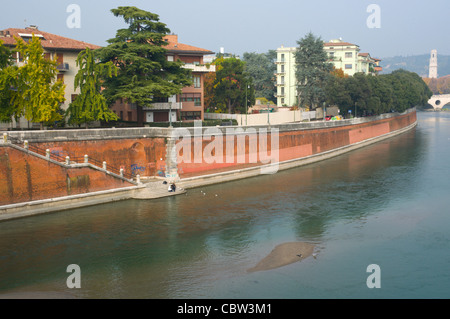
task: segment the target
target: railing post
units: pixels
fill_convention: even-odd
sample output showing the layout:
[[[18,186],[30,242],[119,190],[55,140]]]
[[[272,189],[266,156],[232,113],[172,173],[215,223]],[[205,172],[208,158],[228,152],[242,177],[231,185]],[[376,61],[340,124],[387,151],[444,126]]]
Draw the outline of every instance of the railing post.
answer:
[[[28,150],[28,145],[29,147],[28,142],[27,140],[24,140],[24,149]]]
[[[5,143],[5,145],[8,141],[8,134],[7,133],[3,133],[3,143]]]
[[[122,167],[120,170],[120,176],[123,177],[124,175],[124,170]]]
[[[50,150],[48,149],[46,149],[46,155],[47,159],[50,159]]]
[[[68,156],[66,156],[66,165],[69,165],[70,163],[70,157]]]
[[[107,170],[107,164],[105,160],[103,163],[103,169],[106,170]]]
[[[85,156],[84,154],[84,163],[88,163],[89,162],[87,153]]]
[[[138,175],[140,174],[136,175],[136,180],[138,184],[141,184],[140,175]]]

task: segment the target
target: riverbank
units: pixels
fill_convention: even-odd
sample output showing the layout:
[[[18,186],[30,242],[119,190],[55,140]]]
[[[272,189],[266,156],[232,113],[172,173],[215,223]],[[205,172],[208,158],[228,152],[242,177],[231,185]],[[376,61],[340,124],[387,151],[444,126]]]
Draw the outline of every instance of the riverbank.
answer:
[[[257,163],[250,167],[206,165],[195,166],[196,172],[193,177],[182,173],[177,180],[178,191],[172,194],[167,192],[161,178],[155,178],[151,179],[153,187],[148,187],[141,185],[119,188],[96,192],[59,197],[0,206],[0,221],[79,207],[90,206],[113,201],[132,199],[151,199],[182,194],[184,190],[207,185],[232,181],[280,171],[325,160],[406,132],[414,128],[417,124],[415,108],[402,114],[384,114],[378,117],[328,122],[295,123],[271,127],[278,129],[280,133],[280,160],[264,165]],[[172,147],[167,147],[165,160],[166,166],[173,166],[175,171],[180,170],[188,171],[190,167],[182,163],[177,163],[177,157],[173,155],[174,141]],[[170,136],[170,131],[164,132],[159,129],[156,137]],[[141,150],[135,139],[132,151]],[[30,133],[20,133],[28,138]],[[99,132],[100,136],[105,136],[105,132]],[[60,141],[61,148],[65,147]],[[127,138],[122,135],[121,140]],[[57,140],[57,135],[52,137]],[[92,135],[88,139],[92,141]],[[114,131],[117,136],[121,135]],[[49,135],[58,134],[53,132]]]

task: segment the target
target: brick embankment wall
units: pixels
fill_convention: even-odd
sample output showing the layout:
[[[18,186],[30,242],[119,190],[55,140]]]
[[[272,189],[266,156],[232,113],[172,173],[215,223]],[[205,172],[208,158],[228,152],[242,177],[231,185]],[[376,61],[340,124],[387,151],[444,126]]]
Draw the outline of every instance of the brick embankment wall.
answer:
[[[125,181],[106,174],[104,172],[87,167],[73,168],[67,168],[19,150],[3,145],[0,149],[0,206],[4,205],[31,201],[52,198],[86,193],[123,187],[132,186],[132,184]]]
[[[298,159],[343,147],[387,134],[409,126],[417,121],[415,110],[399,115],[383,115],[373,119],[369,118],[356,119],[362,123],[349,125],[346,121],[301,123],[273,126],[278,129],[278,143],[279,147],[277,156],[279,162]],[[251,156],[256,156],[261,146],[257,141],[259,139],[258,128],[252,130],[248,128],[244,148],[239,145],[237,136],[232,139],[226,136],[226,129],[221,127],[222,137],[214,136],[210,139],[203,140],[200,148],[195,146],[195,138],[193,138],[189,148],[178,144],[179,154],[178,173],[183,178],[228,171],[256,166],[264,164],[259,157],[256,162],[250,160]],[[214,149],[211,153],[212,142],[216,138],[222,138],[222,142],[215,145],[223,145],[222,160],[210,159],[217,154]],[[268,130],[266,146],[268,150],[267,154],[271,155],[271,139],[270,130]],[[233,150],[234,157],[232,161],[226,159],[227,150]],[[245,161],[238,162],[237,155],[245,153]],[[184,152],[191,150],[190,161],[182,158],[189,158]],[[252,143],[257,145],[257,149],[251,147]],[[206,160],[207,154],[213,155]],[[201,161],[195,160],[200,157]]]
[[[123,168],[125,173],[131,173],[142,176],[163,176],[165,169],[165,165],[166,147],[164,138],[143,138],[139,139],[108,139],[88,140],[45,142],[32,143],[42,149],[49,149],[51,153],[64,157],[68,156],[71,158],[78,157],[82,157],[86,154],[91,158],[101,162],[106,161],[108,166],[114,167],[118,169]]]

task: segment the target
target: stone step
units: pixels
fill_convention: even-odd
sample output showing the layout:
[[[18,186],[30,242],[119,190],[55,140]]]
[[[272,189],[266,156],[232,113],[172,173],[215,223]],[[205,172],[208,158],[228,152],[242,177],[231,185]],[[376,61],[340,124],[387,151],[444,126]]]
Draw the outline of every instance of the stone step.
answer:
[[[137,199],[152,199],[178,195],[186,193],[186,190],[178,187],[175,192],[168,192],[168,184],[163,184],[162,180],[157,182],[152,182],[146,183],[146,187],[142,189],[136,191],[132,198]]]

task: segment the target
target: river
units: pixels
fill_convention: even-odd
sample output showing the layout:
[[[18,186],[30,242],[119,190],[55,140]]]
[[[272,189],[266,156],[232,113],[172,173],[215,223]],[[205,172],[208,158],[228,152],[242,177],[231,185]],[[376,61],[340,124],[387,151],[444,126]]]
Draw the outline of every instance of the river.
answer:
[[[296,298],[450,298],[450,113],[418,112],[418,127],[407,133],[325,161],[268,175],[188,190],[187,194],[155,200],[132,200],[0,222],[0,293],[55,292],[82,298]],[[267,271],[247,272],[278,244],[296,241],[315,244],[315,256],[286,266]],[[70,274],[66,271],[69,264],[79,265],[81,272],[81,288],[67,289],[66,280]],[[366,282],[371,273],[366,270],[370,264],[378,264],[380,288],[368,288]]]

